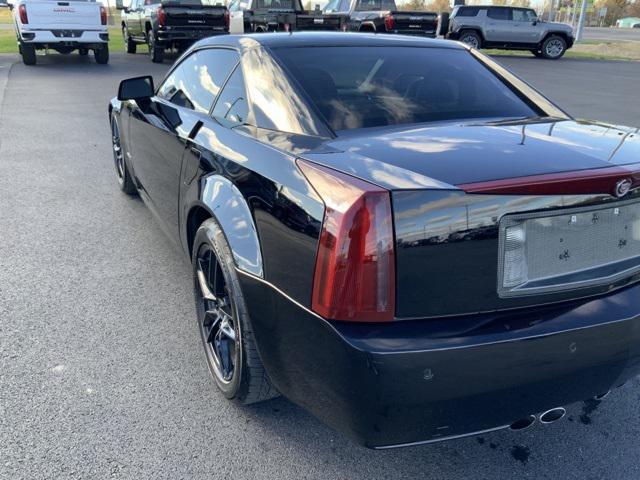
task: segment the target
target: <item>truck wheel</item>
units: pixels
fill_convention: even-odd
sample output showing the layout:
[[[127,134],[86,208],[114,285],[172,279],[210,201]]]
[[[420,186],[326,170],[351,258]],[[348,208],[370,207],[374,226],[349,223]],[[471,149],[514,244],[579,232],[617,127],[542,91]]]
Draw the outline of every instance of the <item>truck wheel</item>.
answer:
[[[150,58],[153,63],[162,63],[164,58],[164,47],[156,45],[156,41],[155,36],[151,29],[148,33],[148,42],[149,54]]]
[[[129,36],[127,27],[123,27],[122,31],[127,53],[131,54],[135,54],[136,52],[137,46],[133,39]]]
[[[552,59],[556,60],[562,57],[566,51],[566,41],[562,37],[555,35],[551,35],[543,41],[542,46],[542,56],[547,59]]]
[[[466,44],[475,49],[480,49],[482,45],[482,40],[479,34],[472,30],[465,30],[460,33],[459,37],[459,41]]]
[[[37,61],[35,47],[31,45],[22,44],[20,49],[24,65],[35,65]]]
[[[109,52],[108,45],[105,44],[102,48],[96,49],[94,51],[94,56],[96,63],[101,64],[107,64],[109,60]]]

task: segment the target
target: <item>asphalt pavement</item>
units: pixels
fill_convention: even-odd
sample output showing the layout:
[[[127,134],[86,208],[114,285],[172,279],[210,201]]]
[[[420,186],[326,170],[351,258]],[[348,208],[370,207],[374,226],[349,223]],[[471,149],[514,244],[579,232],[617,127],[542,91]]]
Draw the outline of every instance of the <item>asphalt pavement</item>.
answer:
[[[118,191],[111,153],[107,103],[122,78],[146,74],[160,78],[169,65],[153,66],[145,55],[113,54],[111,64],[103,67],[77,55],[44,57],[35,68],[22,65],[15,56],[0,56],[0,90],[4,85],[0,116],[0,479],[210,478],[221,479],[509,479],[513,478],[628,479],[640,477],[640,420],[637,407],[640,394],[638,379],[615,391],[603,403],[588,402],[571,406],[565,420],[518,433],[503,431],[457,441],[389,451],[371,451],[354,445],[284,398],[249,407],[237,407],[218,394],[208,373],[195,323],[190,266],[162,232],[143,203]],[[640,126],[639,63],[497,58],[576,115]]]

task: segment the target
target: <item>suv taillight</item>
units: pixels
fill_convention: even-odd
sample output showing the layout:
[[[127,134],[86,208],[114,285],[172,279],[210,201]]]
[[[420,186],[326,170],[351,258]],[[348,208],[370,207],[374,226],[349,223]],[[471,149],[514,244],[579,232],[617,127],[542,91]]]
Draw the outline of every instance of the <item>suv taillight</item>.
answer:
[[[228,30],[229,29],[230,23],[230,14],[228,10],[225,10],[224,15],[224,20],[225,26]]]
[[[162,27],[163,26],[165,26],[166,22],[166,14],[163,8],[159,7],[157,10],[157,17],[158,25]]]
[[[395,26],[395,22],[394,18],[391,14],[387,14],[384,19],[384,22],[385,28],[388,32],[389,31],[393,30]]]
[[[391,204],[390,195],[388,191],[370,183],[325,167],[302,160],[297,160],[298,166],[323,201],[325,208],[317,254],[312,293],[312,309],[324,318],[345,321],[380,322],[393,320],[395,309],[395,262]]]
[[[20,22],[23,24],[28,24],[28,17],[26,7],[26,5],[22,4],[20,5],[19,6],[19,12]]]
[[[104,6],[100,6],[100,12],[101,24],[103,25],[107,25],[107,11],[105,7]]]

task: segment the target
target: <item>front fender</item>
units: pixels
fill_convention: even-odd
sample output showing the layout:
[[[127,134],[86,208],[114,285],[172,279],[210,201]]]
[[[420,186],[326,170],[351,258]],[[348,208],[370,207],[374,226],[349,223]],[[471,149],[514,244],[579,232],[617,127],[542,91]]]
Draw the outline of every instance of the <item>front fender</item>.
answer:
[[[256,227],[249,207],[243,195],[233,183],[223,176],[217,175],[211,175],[201,180],[204,184],[202,190],[201,203],[213,216],[218,222],[224,233],[233,255],[235,263],[238,269],[263,278],[263,266],[261,250]]]

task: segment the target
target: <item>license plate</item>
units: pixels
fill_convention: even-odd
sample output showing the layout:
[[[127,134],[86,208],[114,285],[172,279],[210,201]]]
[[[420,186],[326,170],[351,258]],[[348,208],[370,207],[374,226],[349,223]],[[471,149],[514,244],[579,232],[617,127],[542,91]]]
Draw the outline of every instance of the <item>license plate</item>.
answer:
[[[322,18],[314,18],[314,24],[322,24],[324,23],[324,19]]]
[[[608,283],[640,271],[640,205],[636,200],[609,206],[571,209],[557,215],[541,214],[510,215],[503,218],[500,225],[499,292],[500,296],[508,296],[556,291]]]

